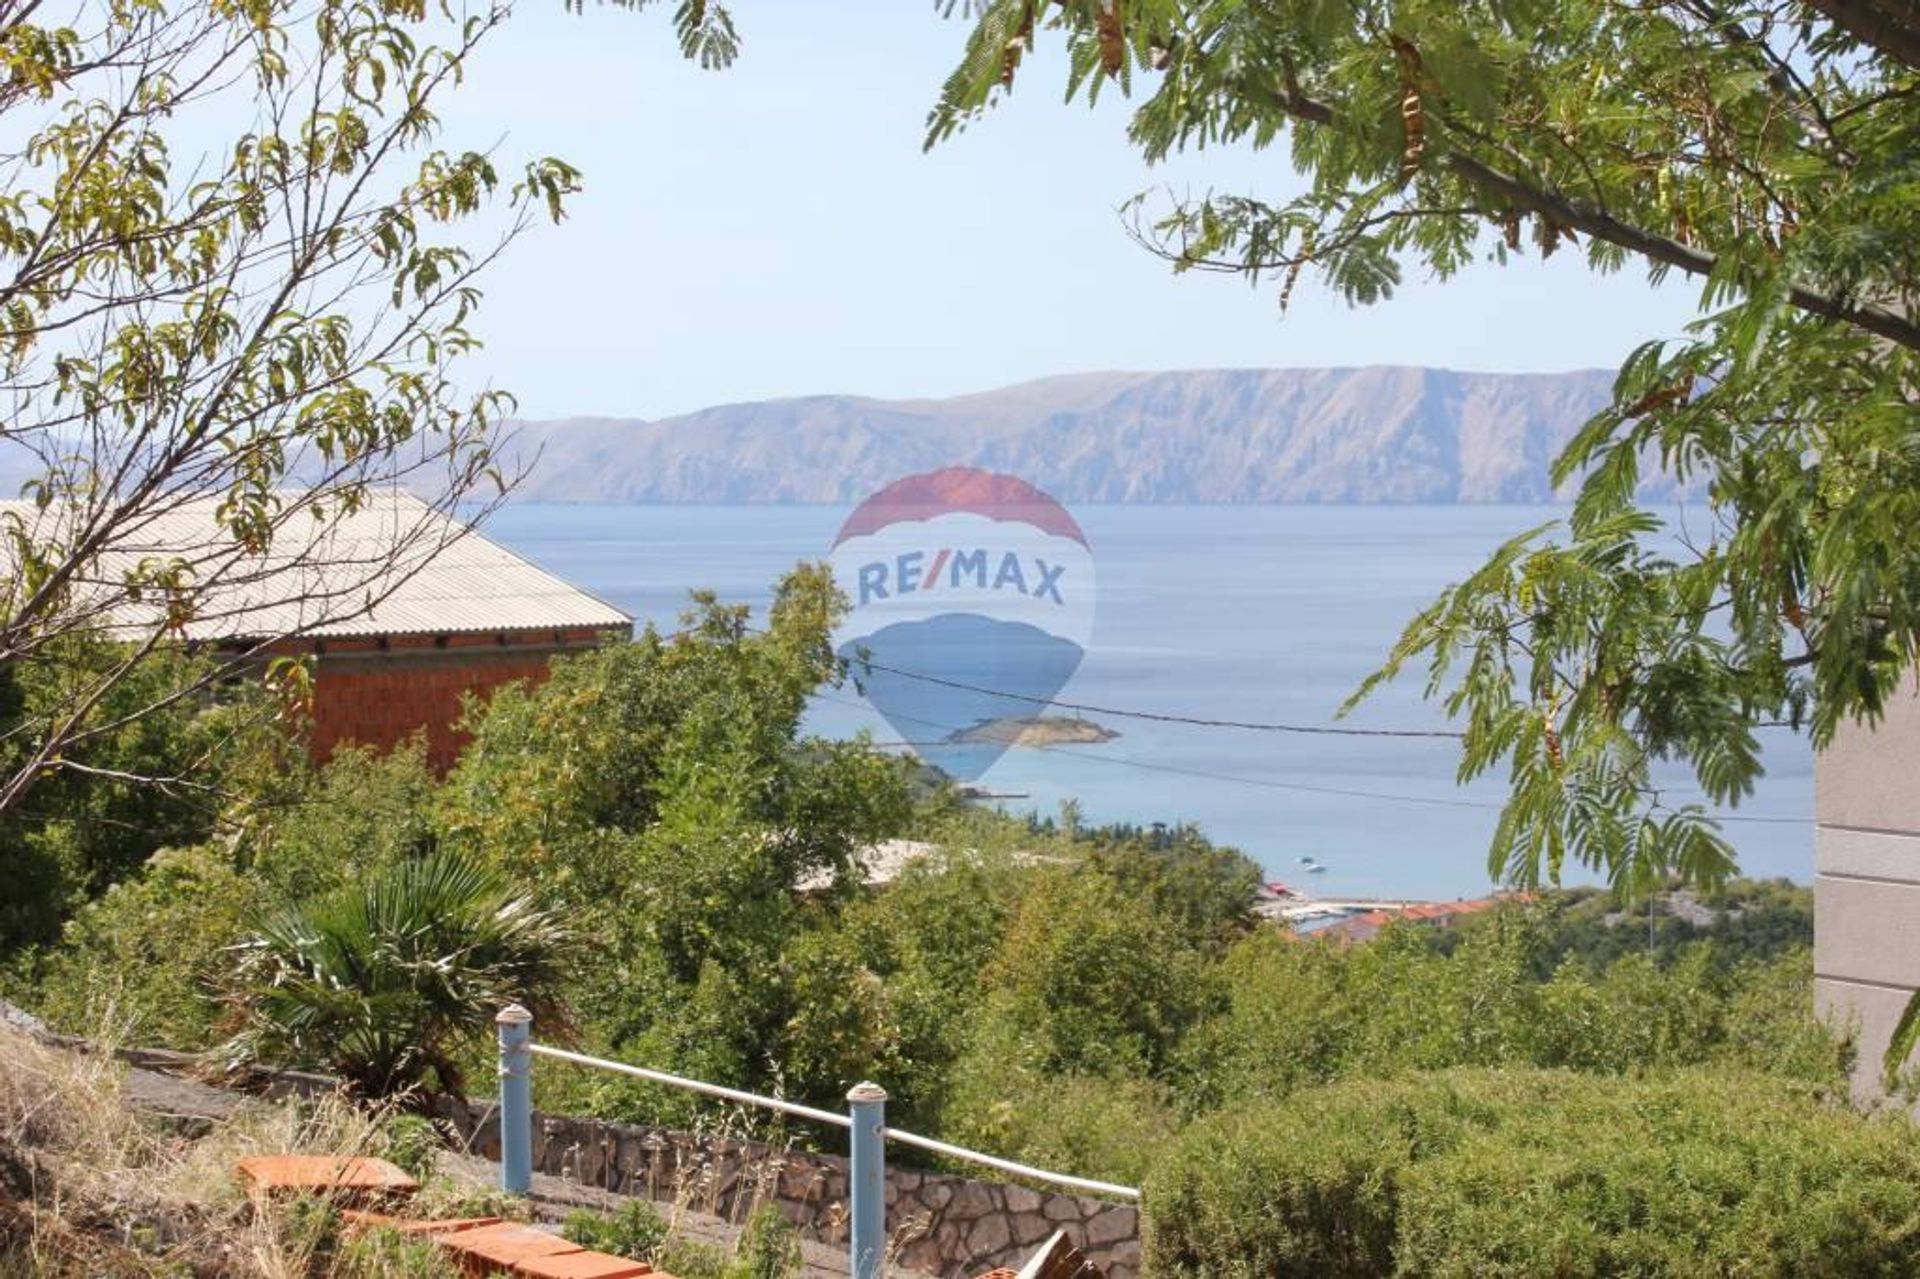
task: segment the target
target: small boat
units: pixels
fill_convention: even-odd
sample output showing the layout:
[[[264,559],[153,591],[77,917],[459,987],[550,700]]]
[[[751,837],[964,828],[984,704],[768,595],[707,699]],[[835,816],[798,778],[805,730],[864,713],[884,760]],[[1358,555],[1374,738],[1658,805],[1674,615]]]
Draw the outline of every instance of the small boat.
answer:
[[[1309,866],[1313,866],[1317,864],[1316,859],[1310,856],[1303,856],[1299,858],[1300,865]]]
[[[1308,866],[1307,870],[1309,874],[1317,874],[1324,873],[1328,868],[1324,865],[1316,862]]]

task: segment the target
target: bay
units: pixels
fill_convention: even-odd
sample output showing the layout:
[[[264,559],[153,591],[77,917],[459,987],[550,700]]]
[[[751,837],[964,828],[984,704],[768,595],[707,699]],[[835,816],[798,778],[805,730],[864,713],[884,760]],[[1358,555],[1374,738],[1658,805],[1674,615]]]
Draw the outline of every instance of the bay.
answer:
[[[1503,506],[1090,506],[1075,509],[1098,563],[1099,595],[1092,643],[1058,700],[1196,718],[1331,725],[1336,708],[1385,655],[1409,617],[1447,585],[1471,571],[1501,539],[1564,515],[1564,508]],[[1327,896],[1449,899],[1486,893],[1492,883],[1484,856],[1503,790],[1497,777],[1456,785],[1456,744],[1440,739],[1306,736],[1165,723],[1090,713],[1121,736],[1104,744],[1011,749],[980,780],[991,791],[1023,794],[1003,807],[1052,814],[1066,798],[1078,799],[1087,821],[1190,822],[1253,856],[1276,878]],[[507,505],[485,525],[488,535],[646,622],[671,628],[695,588],[762,608],[779,576],[799,561],[824,559],[846,511],[826,506],[579,506]],[[1767,734],[1767,777],[1725,826],[1749,875],[1811,879],[1812,758],[1804,737],[1777,729]],[[1354,727],[1444,729],[1444,717],[1421,697],[1421,671],[1385,688],[1342,724]],[[849,688],[821,691],[808,716],[812,732],[895,741],[899,735]],[[1662,778],[1676,801],[1697,796],[1680,773]],[[1306,879],[1303,856],[1328,868]]]

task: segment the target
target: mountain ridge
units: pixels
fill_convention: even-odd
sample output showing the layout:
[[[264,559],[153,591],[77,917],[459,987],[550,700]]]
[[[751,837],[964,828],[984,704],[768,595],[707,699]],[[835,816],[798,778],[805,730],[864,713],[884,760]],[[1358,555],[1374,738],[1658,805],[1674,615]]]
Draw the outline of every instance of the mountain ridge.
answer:
[[[846,504],[904,475],[958,464],[1014,473],[1068,502],[1161,504],[1542,502],[1556,499],[1547,478],[1550,460],[1581,425],[1610,398],[1612,370],[1500,374],[1388,365],[1342,367],[1068,373],[953,397],[901,399],[826,393],[720,405],[653,421],[595,416],[519,423],[507,460],[532,467],[516,496],[520,501],[641,503]]]

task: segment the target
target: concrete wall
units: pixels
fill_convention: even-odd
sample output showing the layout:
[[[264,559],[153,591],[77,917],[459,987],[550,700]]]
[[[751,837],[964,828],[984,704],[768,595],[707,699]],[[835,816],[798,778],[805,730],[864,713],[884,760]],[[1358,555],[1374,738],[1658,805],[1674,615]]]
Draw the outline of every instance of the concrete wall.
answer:
[[[713,1135],[536,1113],[533,1138],[534,1169],[588,1187],[666,1202],[679,1201],[722,1218],[740,1221],[760,1202],[773,1201],[806,1237],[827,1244],[846,1244],[847,1168],[845,1159]],[[904,1167],[889,1163],[886,1194],[889,1248],[903,1266],[946,1279],[969,1279],[1001,1266],[1017,1266],[1058,1229],[1112,1279],[1137,1279],[1141,1257],[1140,1214],[1132,1205]],[[474,1154],[499,1159],[498,1115],[490,1101],[444,1104],[442,1111]]]
[[[1855,1093],[1864,1098],[1879,1093],[1882,1059],[1896,1022],[1920,982],[1920,687],[1910,686],[1892,700],[1885,718],[1876,728],[1849,727],[1816,759],[1815,999],[1820,1014],[1857,1026],[1859,1055],[1855,1073]]]

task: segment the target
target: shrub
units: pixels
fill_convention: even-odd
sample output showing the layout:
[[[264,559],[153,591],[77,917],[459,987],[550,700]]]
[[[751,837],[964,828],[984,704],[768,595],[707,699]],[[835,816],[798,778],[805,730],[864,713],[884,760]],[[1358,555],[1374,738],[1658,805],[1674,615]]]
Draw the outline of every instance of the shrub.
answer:
[[[717,1246],[679,1237],[670,1239],[663,1247],[659,1255],[660,1268],[679,1279],[731,1279],[731,1258],[725,1250]]]
[[[1135,1184],[1178,1131],[1178,1122],[1161,1086],[1138,1078],[1051,1074],[1022,1061],[1015,1029],[990,1016],[979,1020],[969,1052],[956,1063],[937,1131],[948,1140],[1040,1166]]]
[[[669,1226],[654,1205],[643,1200],[630,1200],[611,1216],[580,1209],[569,1215],[561,1232],[567,1240],[589,1250],[604,1252],[636,1261],[655,1262],[670,1236]]]
[[[733,1267],[733,1279],[785,1279],[799,1273],[804,1263],[798,1232],[776,1205],[764,1202],[755,1208],[749,1216],[736,1243],[736,1255]]]
[[[1744,1072],[1691,1070],[1648,1078],[1606,1078],[1559,1071],[1452,1071],[1346,1083],[1299,1093],[1288,1104],[1228,1111],[1192,1126],[1145,1186],[1146,1264],[1159,1274],[1313,1275],[1852,1275],[1912,1273],[1920,1266],[1920,1133],[1903,1120],[1872,1120],[1827,1103],[1809,1086]]]
[[[296,902],[327,893],[434,846],[431,801],[436,783],[426,763],[424,739],[418,735],[397,748],[383,754],[361,745],[345,744],[320,769],[296,768],[267,788],[242,844],[253,872],[277,901]]]
[[[441,1148],[441,1140],[431,1121],[421,1115],[400,1113],[390,1117],[384,1126],[385,1142],[384,1157],[421,1183],[427,1181],[435,1170]]]
[[[1178,1040],[1204,1009],[1211,993],[1203,957],[1180,943],[1176,929],[1138,898],[1128,896],[1114,880],[1086,869],[1038,875],[1010,921],[1001,945],[982,978],[999,1009],[1018,1027],[1035,1065],[1053,1073],[1155,1073],[1165,1064]]]
[[[339,1246],[330,1273],[330,1279],[459,1279],[460,1272],[448,1253],[429,1240],[409,1236],[390,1228],[377,1228],[347,1239]]]
[[[558,914],[541,909],[496,873],[463,854],[439,852],[384,868],[356,887],[339,890],[263,918],[241,952],[233,989],[245,1022],[226,1048],[232,1060],[327,1065],[363,1097],[390,1097],[430,1084],[456,1095],[465,1093],[458,1055],[486,1034],[498,1009],[509,1002],[522,1002],[547,1026],[566,1025],[561,999],[572,942]]]
[[[199,846],[158,852],[138,876],[119,883],[77,913],[64,930],[62,948],[46,954],[38,975],[37,1011],[57,1028],[77,1034],[99,1035],[103,1018],[111,1018],[113,1032],[133,1044],[197,1050],[205,1046],[221,1013],[209,980],[232,965],[232,948],[243,938],[247,920],[263,900],[258,883],[235,871],[218,850]]]
[[[568,1216],[561,1231],[566,1240],[588,1249],[648,1263],[681,1279],[787,1279],[801,1271],[802,1257],[798,1234],[775,1205],[763,1202],[748,1217],[737,1240],[732,1258],[721,1248],[678,1237],[653,1204],[643,1200],[631,1200],[610,1216],[582,1209]]]
[[[1431,945],[1432,931],[1400,924],[1365,946],[1305,944],[1265,929],[1234,945],[1218,971],[1228,1008],[1200,1025],[1181,1045],[1177,1076],[1183,1100],[1192,1111],[1268,1097],[1276,1103],[1298,1088],[1349,1078],[1471,1066],[1536,1066],[1612,1073],[1715,1063],[1838,1086],[1847,1051],[1813,1015],[1810,962],[1804,950],[1730,966],[1716,961],[1712,943],[1695,943],[1663,965],[1644,955],[1628,955],[1597,971],[1569,958],[1540,980],[1538,957],[1555,949],[1552,922],[1533,911],[1499,910],[1446,950]]]
[[[633,1198],[620,1205],[620,1211],[608,1216],[583,1209],[569,1215],[560,1231],[567,1241],[598,1252],[607,1252],[637,1262],[653,1262],[666,1242],[669,1231],[659,1209],[642,1198]]]

